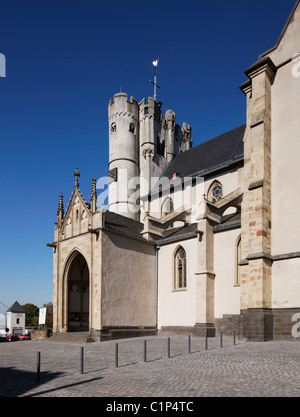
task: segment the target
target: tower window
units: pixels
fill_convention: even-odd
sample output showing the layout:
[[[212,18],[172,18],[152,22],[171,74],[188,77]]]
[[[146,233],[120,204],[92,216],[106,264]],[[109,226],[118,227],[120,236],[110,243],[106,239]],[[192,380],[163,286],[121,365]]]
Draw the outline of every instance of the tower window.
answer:
[[[157,154],[163,156],[165,156],[165,141],[164,139],[161,143],[160,140],[159,135],[157,138]]]
[[[134,133],[135,128],[134,123],[130,123],[129,126],[129,132]]]
[[[116,124],[114,121],[111,125],[111,132],[116,132]]]

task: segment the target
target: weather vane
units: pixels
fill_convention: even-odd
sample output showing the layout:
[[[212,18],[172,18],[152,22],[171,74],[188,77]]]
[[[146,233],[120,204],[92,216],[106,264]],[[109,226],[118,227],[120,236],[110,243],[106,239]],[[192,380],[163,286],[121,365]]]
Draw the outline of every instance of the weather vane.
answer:
[[[158,84],[157,83],[157,71],[158,63],[158,59],[154,61],[153,60],[152,64],[154,67],[154,81],[150,80],[150,81],[154,86],[154,100],[157,101],[157,88],[160,88]]]

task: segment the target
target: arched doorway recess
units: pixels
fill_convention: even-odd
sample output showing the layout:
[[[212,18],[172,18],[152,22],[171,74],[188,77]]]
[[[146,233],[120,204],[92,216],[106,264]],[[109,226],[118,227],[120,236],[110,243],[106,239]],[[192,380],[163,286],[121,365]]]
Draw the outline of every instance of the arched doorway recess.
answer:
[[[89,331],[89,271],[87,263],[84,257],[78,251],[71,263],[68,274],[68,327],[69,331]]]

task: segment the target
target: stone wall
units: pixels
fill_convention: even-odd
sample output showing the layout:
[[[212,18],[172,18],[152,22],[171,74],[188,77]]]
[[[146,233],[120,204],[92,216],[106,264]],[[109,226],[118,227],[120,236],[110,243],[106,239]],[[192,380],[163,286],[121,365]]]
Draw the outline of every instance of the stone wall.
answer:
[[[44,340],[48,337],[47,335],[47,331],[45,330],[32,330],[31,333],[31,340]]]
[[[273,340],[277,340],[280,341],[285,340],[296,341],[300,341],[300,334],[300,330],[298,330],[299,334],[299,337],[295,338],[292,334],[292,328],[297,322],[291,320],[295,314],[300,314],[300,308],[296,309],[290,308],[292,309],[279,309],[273,310],[273,315],[274,319],[273,326]]]
[[[215,319],[216,335],[217,337],[222,332],[224,336],[232,336],[234,331],[236,331],[236,336],[241,336],[242,334],[242,316],[240,315],[224,315],[222,319]]]
[[[241,311],[241,315],[224,315],[222,319],[215,319],[216,335],[217,337],[222,331],[223,335],[229,336],[233,335],[233,331],[237,331],[236,335],[242,340],[253,342],[265,342],[273,340],[280,341],[300,341],[300,326],[296,325],[300,321],[300,308],[283,309],[249,309]],[[295,314],[299,314],[299,317],[294,316]],[[292,333],[293,326],[295,331]]]

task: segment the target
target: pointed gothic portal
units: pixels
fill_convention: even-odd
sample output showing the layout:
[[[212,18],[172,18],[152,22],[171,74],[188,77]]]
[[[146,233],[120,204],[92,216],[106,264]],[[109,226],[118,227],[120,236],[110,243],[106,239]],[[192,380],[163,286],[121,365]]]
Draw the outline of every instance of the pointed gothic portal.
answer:
[[[68,276],[68,327],[69,331],[89,331],[89,272],[87,263],[84,257],[79,253],[77,253],[70,266]]]

